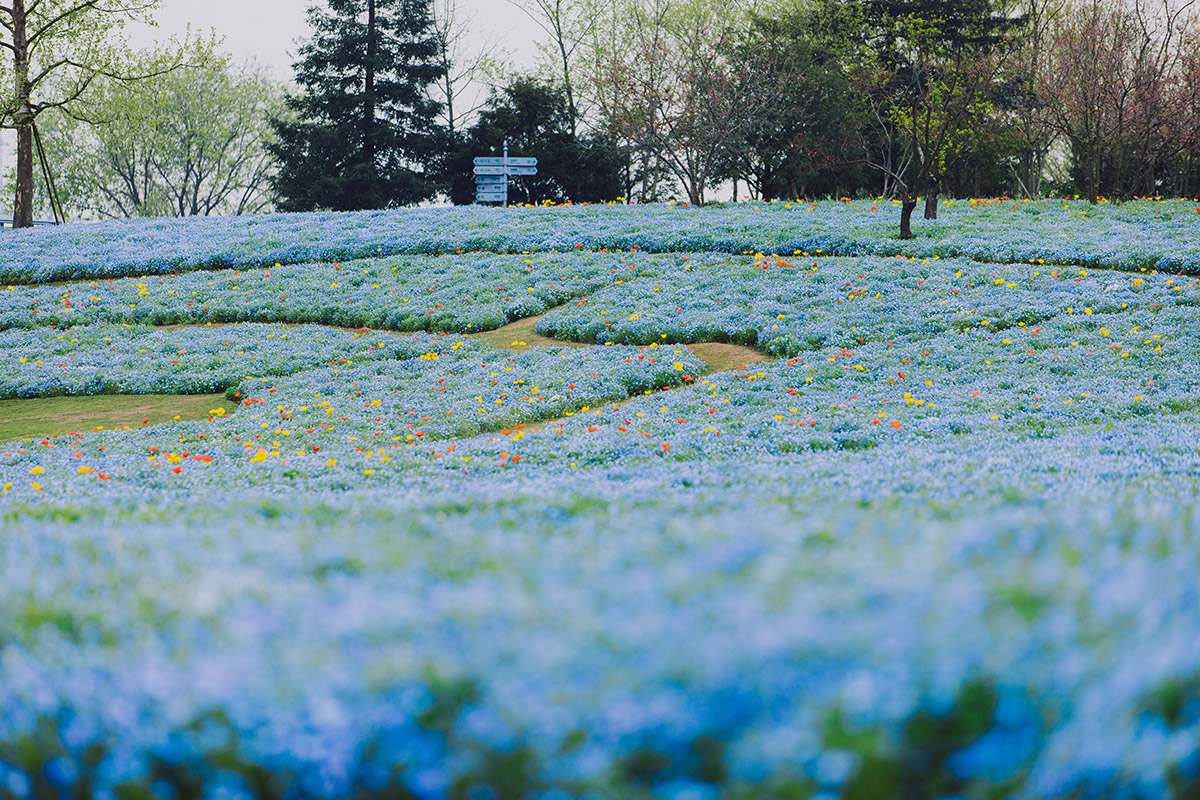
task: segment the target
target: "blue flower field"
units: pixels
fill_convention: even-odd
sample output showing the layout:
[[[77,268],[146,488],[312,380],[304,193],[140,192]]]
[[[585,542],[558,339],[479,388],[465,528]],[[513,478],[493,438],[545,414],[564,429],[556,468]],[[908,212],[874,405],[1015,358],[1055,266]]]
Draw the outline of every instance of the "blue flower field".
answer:
[[[899,210],[889,201],[749,204],[703,209],[669,206],[448,209],[127,222],[2,232],[0,255],[0,399],[25,403],[64,396],[225,393],[237,411],[132,430],[75,429],[0,444],[0,798],[352,798],[758,800],[913,798],[1192,798],[1200,795],[1200,216],[1196,201],[949,201],[906,242],[895,238]]]

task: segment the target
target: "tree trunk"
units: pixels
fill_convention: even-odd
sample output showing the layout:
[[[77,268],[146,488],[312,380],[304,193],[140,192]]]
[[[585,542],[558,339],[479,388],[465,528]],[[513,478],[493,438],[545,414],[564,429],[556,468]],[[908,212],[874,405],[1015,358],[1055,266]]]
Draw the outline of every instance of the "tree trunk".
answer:
[[[912,214],[917,204],[917,198],[906,195],[902,200],[901,212],[900,239],[912,239],[911,220]]]
[[[376,17],[376,0],[368,0],[367,35],[365,65],[365,86],[364,91],[365,99],[363,113],[363,158],[373,176],[375,172],[375,84],[375,65],[377,44]]]
[[[33,209],[34,176],[33,159],[33,139],[31,124],[25,124],[17,129],[16,190],[13,215],[13,228],[32,227],[34,218]]]
[[[1022,155],[1022,168],[1020,178],[1022,190],[1028,199],[1036,199],[1040,193],[1040,185],[1042,168],[1041,159],[1036,151],[1031,148],[1027,148]]]
[[[931,176],[928,180],[927,185],[927,191],[924,208],[924,218],[932,220],[937,218],[937,212],[940,186],[936,177]]]
[[[569,131],[572,139],[576,138],[577,132],[576,128],[578,115],[571,77],[569,59],[563,27],[563,17],[562,0],[556,0],[553,15],[552,24],[562,60],[563,74],[563,83],[568,107],[569,121]]]
[[[15,76],[14,88],[16,105],[21,109],[16,116],[17,139],[16,152],[17,169],[13,216],[13,228],[33,227],[33,126],[34,114],[30,106],[30,88],[28,80],[28,45],[26,22],[25,0],[13,0],[11,12]]]
[[[1099,195],[1099,163],[1100,159],[1098,151],[1099,147],[1095,146],[1089,160],[1088,183],[1088,188],[1089,202],[1092,204],[1097,204]]]

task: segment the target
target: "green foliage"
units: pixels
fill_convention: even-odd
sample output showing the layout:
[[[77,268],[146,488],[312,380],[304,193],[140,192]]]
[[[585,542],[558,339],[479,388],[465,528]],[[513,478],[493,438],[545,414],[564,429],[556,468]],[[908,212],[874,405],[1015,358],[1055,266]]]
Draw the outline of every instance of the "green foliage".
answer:
[[[847,800],[898,800],[909,797],[1007,797],[1020,786],[1020,774],[995,783],[988,779],[958,776],[950,765],[951,757],[969,747],[993,728],[998,697],[996,689],[986,682],[976,681],[965,684],[958,692],[953,705],[944,712],[919,711],[907,720],[897,738],[876,727],[856,728],[841,711],[832,711],[826,720],[824,736],[827,747],[849,751],[857,758],[857,768],[841,788],[841,796]]]
[[[762,109],[724,144],[720,176],[746,182],[754,197],[763,199],[850,195],[866,187],[865,167],[856,163],[858,130],[864,126],[866,109],[854,91],[842,64],[855,57],[852,33],[861,23],[857,5],[839,0],[824,0],[774,17],[758,16],[740,41],[733,46],[730,57],[748,66],[743,77],[745,93],[763,96]]]
[[[278,206],[285,211],[348,210],[409,205],[431,197],[437,186],[427,171],[446,144],[445,135],[435,122],[440,105],[428,97],[428,88],[443,75],[428,0],[328,0],[328,10],[314,6],[308,13],[314,36],[300,48],[295,77],[303,92],[286,100],[292,118],[276,117],[271,121],[277,140],[267,147],[280,164],[271,184],[279,196]]]
[[[604,202],[616,199],[622,192],[622,175],[625,159],[614,144],[602,135],[580,137],[574,132],[568,100],[564,90],[529,77],[518,77],[494,93],[473,127],[467,131],[461,142],[444,164],[445,182],[452,201],[457,204],[474,203],[473,157],[486,154],[501,154],[504,140],[509,142],[511,157],[532,156],[538,159],[538,176],[514,178],[510,184],[509,201],[537,204],[545,202]]]
[[[98,83],[89,97],[94,125],[63,115],[48,116],[43,135],[63,200],[72,217],[121,218],[139,216],[180,216],[251,213],[270,207],[266,180],[271,166],[264,145],[269,135],[266,116],[281,113],[282,90],[253,62],[238,68],[216,49],[218,42],[198,40],[186,51],[186,66],[133,84],[110,80]]]

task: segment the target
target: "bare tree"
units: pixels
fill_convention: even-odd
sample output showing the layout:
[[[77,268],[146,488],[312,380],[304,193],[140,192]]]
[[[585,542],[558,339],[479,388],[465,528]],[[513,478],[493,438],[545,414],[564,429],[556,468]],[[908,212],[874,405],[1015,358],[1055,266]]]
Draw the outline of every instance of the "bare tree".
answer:
[[[1126,125],[1126,150],[1131,156],[1127,170],[1123,194],[1157,195],[1157,176],[1162,167],[1177,157],[1188,146],[1189,132],[1194,133],[1196,121],[1182,115],[1195,103],[1185,94],[1196,89],[1182,80],[1181,72],[1184,67],[1184,52],[1182,47],[1191,21],[1194,26],[1195,18],[1188,15],[1196,0],[1191,0],[1174,7],[1165,0],[1160,8],[1152,8],[1143,0],[1134,0],[1133,11],[1136,36],[1131,45],[1133,91],[1129,119]]]
[[[1033,198],[1040,196],[1046,160],[1059,134],[1051,119],[1051,98],[1047,87],[1053,76],[1053,54],[1051,50],[1056,30],[1066,7],[1066,0],[1020,0],[1012,11],[1024,19],[1023,34],[1011,60],[1011,81],[1001,111],[1022,146],[1021,161],[1016,176],[1026,197]]]
[[[594,16],[588,0],[507,0],[529,16],[549,38],[549,42],[544,44],[544,51],[560,74],[571,117],[571,135],[575,137],[580,116],[579,100],[575,77],[575,71],[578,49],[588,39],[587,26]]]
[[[1162,7],[1151,7],[1141,0],[1126,4],[1104,0],[1089,0],[1071,5],[1054,37],[1052,78],[1047,82],[1052,111],[1051,122],[1071,145],[1076,179],[1093,202],[1104,193],[1120,196],[1156,194],[1158,171],[1188,147],[1196,123],[1185,115],[1195,104],[1196,84],[1186,78],[1188,31],[1195,26],[1192,0],[1174,7],[1164,0]]]
[[[434,86],[437,101],[442,104],[442,117],[448,132],[452,137],[460,130],[468,126],[472,117],[486,104],[486,92],[481,91],[481,83],[487,81],[497,73],[499,66],[500,44],[498,37],[486,35],[480,40],[476,16],[464,14],[459,0],[434,0],[434,28],[443,74]]]
[[[735,57],[735,44],[740,41],[747,19],[716,0],[614,0],[607,8],[612,15],[607,24],[626,33],[613,47],[602,41],[591,59],[591,80],[604,124],[630,146],[648,168],[660,165],[681,183],[690,202],[700,206],[727,144],[770,98],[766,93],[750,91],[749,65]]]

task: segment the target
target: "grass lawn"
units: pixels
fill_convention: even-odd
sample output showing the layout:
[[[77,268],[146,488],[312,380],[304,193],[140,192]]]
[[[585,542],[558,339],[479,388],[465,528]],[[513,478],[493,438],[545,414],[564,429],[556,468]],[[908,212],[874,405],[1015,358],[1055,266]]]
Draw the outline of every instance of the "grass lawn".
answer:
[[[0,441],[24,439],[38,439],[75,432],[94,431],[101,428],[125,430],[145,427],[175,420],[206,420],[219,407],[226,415],[236,410],[237,404],[224,398],[223,394],[199,395],[106,395],[0,400]]]

